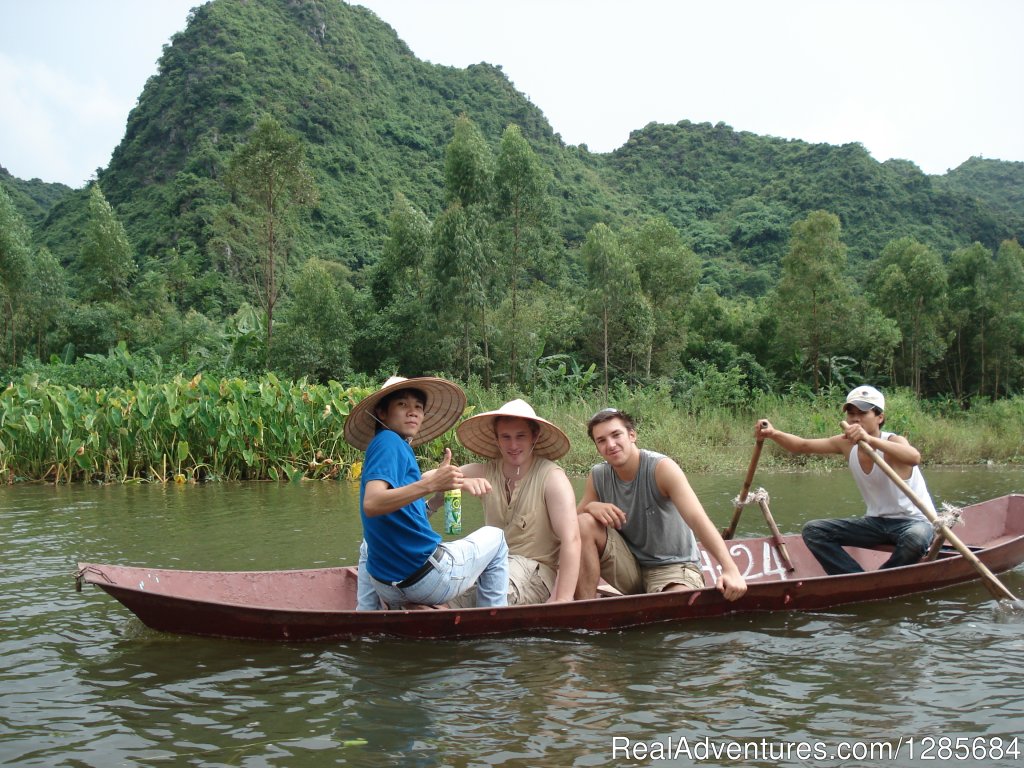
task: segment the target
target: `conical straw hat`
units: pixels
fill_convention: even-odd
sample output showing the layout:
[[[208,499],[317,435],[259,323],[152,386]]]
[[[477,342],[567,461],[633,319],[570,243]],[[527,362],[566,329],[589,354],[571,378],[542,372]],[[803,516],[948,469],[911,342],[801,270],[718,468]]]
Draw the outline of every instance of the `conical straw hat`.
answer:
[[[476,454],[489,458],[498,458],[500,454],[494,427],[497,419],[502,417],[527,419],[538,424],[540,428],[534,450],[535,454],[552,460],[556,460],[566,454],[570,447],[570,442],[564,432],[552,423],[536,415],[532,407],[520,398],[502,405],[498,410],[482,413],[471,417],[458,426],[456,433],[461,444]]]
[[[374,409],[382,398],[391,393],[403,389],[419,389],[426,397],[423,421],[419,432],[409,443],[414,447],[424,444],[448,431],[458,420],[464,411],[466,403],[466,396],[462,389],[452,382],[436,377],[420,377],[408,378],[393,376],[384,383],[380,389],[361,400],[348,415],[344,427],[344,438],[350,445],[364,451],[375,435],[378,422]]]

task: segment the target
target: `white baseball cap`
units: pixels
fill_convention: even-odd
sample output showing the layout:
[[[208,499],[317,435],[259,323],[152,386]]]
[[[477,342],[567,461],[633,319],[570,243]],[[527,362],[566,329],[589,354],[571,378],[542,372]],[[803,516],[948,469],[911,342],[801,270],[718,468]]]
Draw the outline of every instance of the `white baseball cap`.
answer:
[[[852,405],[862,411],[866,412],[878,407],[879,411],[885,411],[885,399],[882,393],[877,389],[867,385],[857,387],[848,394],[846,401],[844,405],[844,411],[846,405]]]

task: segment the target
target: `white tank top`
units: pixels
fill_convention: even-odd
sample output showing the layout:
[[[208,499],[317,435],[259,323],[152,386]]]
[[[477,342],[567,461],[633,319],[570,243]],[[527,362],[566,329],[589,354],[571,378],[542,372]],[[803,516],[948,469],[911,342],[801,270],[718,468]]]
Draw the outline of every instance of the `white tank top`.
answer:
[[[925,516],[916,506],[878,466],[872,465],[870,473],[865,473],[861,467],[858,456],[859,446],[855,444],[849,455],[849,466],[858,487],[867,506],[866,516],[891,517],[903,517],[927,520]],[[934,513],[935,508],[919,467],[915,465],[907,484],[917,497]],[[881,432],[881,438],[886,442],[893,433]],[[884,451],[877,452],[884,458]]]

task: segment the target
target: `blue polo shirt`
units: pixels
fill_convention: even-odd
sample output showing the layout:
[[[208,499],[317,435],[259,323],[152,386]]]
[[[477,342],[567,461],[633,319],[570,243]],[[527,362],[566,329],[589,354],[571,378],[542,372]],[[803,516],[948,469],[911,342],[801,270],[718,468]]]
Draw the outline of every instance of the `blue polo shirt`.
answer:
[[[368,549],[367,569],[375,579],[385,582],[402,581],[421,567],[441,541],[441,536],[430,526],[425,501],[420,498],[393,512],[369,518],[365,513],[363,504],[367,482],[375,480],[385,481],[392,489],[408,485],[419,480],[421,473],[411,446],[393,430],[380,430],[367,447],[361,476],[360,493],[360,513]]]

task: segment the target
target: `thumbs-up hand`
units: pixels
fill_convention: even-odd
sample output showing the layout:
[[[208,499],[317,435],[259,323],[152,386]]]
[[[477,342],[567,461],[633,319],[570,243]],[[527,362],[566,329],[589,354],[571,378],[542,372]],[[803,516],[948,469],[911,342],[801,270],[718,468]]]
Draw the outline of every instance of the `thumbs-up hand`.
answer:
[[[452,454],[450,448],[445,448],[443,460],[438,467],[423,474],[423,479],[427,482],[430,492],[437,492],[461,488],[463,481],[463,475],[461,468],[452,464]]]

